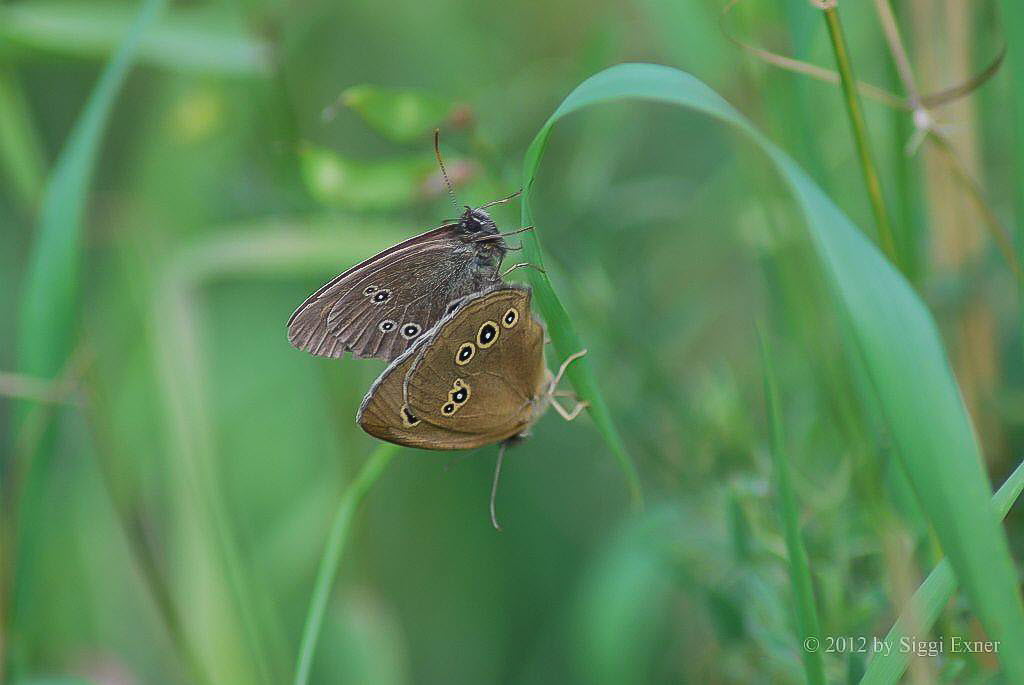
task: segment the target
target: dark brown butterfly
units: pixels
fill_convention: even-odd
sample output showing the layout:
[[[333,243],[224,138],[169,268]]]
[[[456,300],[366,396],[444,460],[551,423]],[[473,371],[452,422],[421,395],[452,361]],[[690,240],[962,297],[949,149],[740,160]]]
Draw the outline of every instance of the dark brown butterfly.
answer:
[[[293,346],[319,356],[341,358],[347,350],[355,357],[393,360],[440,319],[450,302],[500,281],[500,265],[508,249],[495,223],[484,209],[467,208],[459,219],[395,245],[337,276],[305,300],[288,320],[288,338]]]

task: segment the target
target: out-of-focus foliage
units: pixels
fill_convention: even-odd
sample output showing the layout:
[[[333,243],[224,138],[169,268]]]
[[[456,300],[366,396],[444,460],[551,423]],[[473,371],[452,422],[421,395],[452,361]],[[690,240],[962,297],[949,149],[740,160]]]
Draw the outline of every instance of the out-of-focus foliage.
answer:
[[[5,525],[11,491],[36,499],[17,530],[33,544],[29,559],[2,552],[4,588],[16,563],[32,575],[16,647],[5,638],[5,667],[26,682],[161,683],[290,681],[316,575],[338,500],[376,445],[352,421],[363,394],[382,367],[380,362],[314,359],[287,346],[283,323],[302,298],[343,268],[453,215],[431,149],[434,126],[460,203],[475,206],[518,190],[525,149],[559,102],[590,74],[626,60],[669,64],[703,79],[806,170],[812,181],[870,236],[872,221],[838,87],[771,69],[721,34],[719,2],[395,3],[174,3],[141,42],[137,65],[115,103],[88,191],[69,366],[56,384],[11,376],[30,256],[40,235],[41,191],[102,71],[140,7],[136,2],[10,0],[0,6],[0,255],[0,430]],[[505,533],[491,530],[486,509],[495,449],[483,449],[446,469],[452,454],[400,451],[370,490],[355,518],[324,617],[310,682],[453,683],[802,682],[804,677],[783,531],[776,502],[754,320],[769,332],[793,488],[823,635],[883,637],[942,554],[917,495],[953,502],[954,494],[914,492],[862,369],[850,366],[852,341],[794,202],[759,152],[707,119],[652,103],[619,102],[568,116],[550,141],[531,196],[548,274],[587,349],[611,416],[639,469],[649,506],[634,515],[615,460],[589,418],[566,424],[551,412],[507,458],[498,502]],[[994,483],[1017,466],[1024,442],[1024,376],[1018,291],[969,196],[933,148],[905,156],[912,120],[868,100],[867,122],[910,283],[932,312]],[[990,4],[910,0],[894,4],[921,90],[931,92],[962,81],[997,53],[1001,26]],[[953,127],[954,146],[999,218],[1012,229],[1019,159],[1009,107],[1021,94],[1019,76],[1004,70],[968,99],[933,113]],[[745,40],[830,67],[834,64],[821,15],[809,2],[744,0],[724,23]],[[858,77],[901,92],[870,2],[840,8]],[[23,492],[16,461],[31,437],[12,422],[13,397],[41,396],[50,434],[43,477]],[[909,662],[918,681],[978,682],[999,669],[991,655],[945,654]],[[985,636],[965,593],[956,592],[924,639]],[[828,682],[855,682],[871,655],[823,654]],[[1024,527],[1012,510],[1005,523],[1013,558],[1021,559]],[[504,231],[520,227],[515,202],[492,208]],[[159,598],[163,587],[181,624],[178,639]]]

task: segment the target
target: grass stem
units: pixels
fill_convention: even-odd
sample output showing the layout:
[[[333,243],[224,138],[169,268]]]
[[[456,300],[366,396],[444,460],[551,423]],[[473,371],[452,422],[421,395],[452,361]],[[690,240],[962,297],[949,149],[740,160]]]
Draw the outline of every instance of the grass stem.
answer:
[[[871,150],[867,128],[859,96],[848,49],[836,7],[832,6],[823,10],[841,81],[845,104],[850,121],[859,159],[876,225],[880,246],[891,262],[902,269],[892,228],[887,211],[876,165]]]
[[[770,434],[771,450],[779,515],[782,522],[789,560],[790,576],[796,609],[796,616],[801,646],[800,652],[807,680],[810,685],[825,685],[824,665],[820,649],[821,641],[820,623],[813,588],[808,556],[801,537],[799,514],[785,450],[780,405],[768,343],[763,331],[759,330],[759,336],[764,378],[764,394]],[[812,649],[807,645],[818,645]]]
[[[320,563],[303,630],[294,678],[294,685],[304,685],[308,682],[328,600],[330,596],[340,559],[351,530],[355,512],[366,494],[398,451],[398,446],[383,443],[371,455],[355,478],[343,493],[331,527]]]

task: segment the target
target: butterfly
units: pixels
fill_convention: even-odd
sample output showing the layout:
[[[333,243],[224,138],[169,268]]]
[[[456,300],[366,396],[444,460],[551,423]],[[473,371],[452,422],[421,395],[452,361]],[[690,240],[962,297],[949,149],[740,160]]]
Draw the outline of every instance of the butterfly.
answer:
[[[399,445],[436,450],[469,449],[500,442],[502,446],[495,477],[495,489],[505,445],[524,437],[549,405],[567,420],[573,420],[587,404],[580,402],[571,410],[564,409],[555,398],[557,385],[569,364],[586,352],[575,353],[564,362],[555,376],[548,370],[544,358],[545,330],[531,313],[531,290],[524,286],[500,284],[466,296],[453,303],[436,325],[389,365],[368,390],[357,413],[357,423],[370,435]]]
[[[307,298],[290,317],[287,324],[289,343],[316,356],[341,358],[347,350],[355,357],[393,360],[440,319],[450,302],[500,281],[500,266],[508,248],[494,221],[486,210],[467,207],[459,219],[409,239],[383,251],[337,276]]]

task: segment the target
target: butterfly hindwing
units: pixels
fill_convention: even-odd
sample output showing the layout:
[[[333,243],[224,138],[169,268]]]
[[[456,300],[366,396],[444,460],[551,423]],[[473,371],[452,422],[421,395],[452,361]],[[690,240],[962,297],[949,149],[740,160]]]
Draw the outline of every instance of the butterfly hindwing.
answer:
[[[488,444],[517,434],[530,424],[546,375],[543,357],[544,328],[531,314],[529,288],[505,285],[465,297],[417,347],[416,359],[405,375],[404,400],[409,410],[426,423],[454,431],[468,432],[481,437],[481,444]]]
[[[472,448],[485,444],[476,435],[454,431],[425,422],[414,415],[405,404],[403,396],[404,377],[415,360],[418,349],[412,348],[389,365],[371,387],[364,398],[356,417],[358,424],[368,433],[376,438],[404,446],[427,449],[453,449]]]

